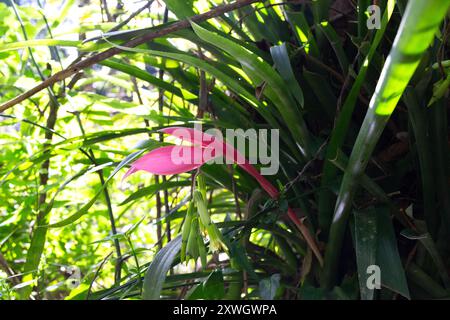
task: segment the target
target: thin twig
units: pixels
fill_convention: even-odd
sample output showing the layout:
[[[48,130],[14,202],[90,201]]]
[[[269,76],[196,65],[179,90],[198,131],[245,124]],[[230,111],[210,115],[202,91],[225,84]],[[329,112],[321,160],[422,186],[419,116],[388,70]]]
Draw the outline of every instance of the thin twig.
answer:
[[[101,10],[105,12],[107,19],[108,22],[112,22],[114,21],[112,16],[109,11],[108,5],[106,0],[101,0],[100,4]]]
[[[134,12],[127,18],[123,21],[118,24],[114,27],[109,30],[108,32],[112,32],[120,30],[122,27],[126,25],[134,18],[147,8],[149,8],[152,4],[155,1],[153,0],[149,1],[145,4],[145,5]]]

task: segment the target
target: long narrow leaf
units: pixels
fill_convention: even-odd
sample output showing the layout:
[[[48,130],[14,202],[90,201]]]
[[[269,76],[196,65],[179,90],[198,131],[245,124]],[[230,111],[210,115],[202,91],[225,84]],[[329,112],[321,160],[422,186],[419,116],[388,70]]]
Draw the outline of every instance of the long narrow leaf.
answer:
[[[423,54],[430,44],[450,5],[450,0],[417,0],[409,2],[391,51],[387,59],[368,110],[351,155],[348,166],[343,179],[336,205],[325,258],[325,286],[330,287],[335,283],[339,258],[349,213],[357,186],[357,181],[365,169],[375,146],[390,116],[394,110],[408,83],[416,69]]]
[[[142,298],[146,300],[156,300],[160,299],[161,291],[167,274],[174,260],[178,254],[181,248],[181,236],[178,236],[170,242],[164,246],[164,248],[159,251],[154,258],[147,271],[144,278]]]

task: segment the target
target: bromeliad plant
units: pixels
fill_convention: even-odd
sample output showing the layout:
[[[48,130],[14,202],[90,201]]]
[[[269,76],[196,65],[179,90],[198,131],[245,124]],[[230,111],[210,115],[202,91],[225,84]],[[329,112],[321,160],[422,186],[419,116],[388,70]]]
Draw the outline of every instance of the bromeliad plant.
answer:
[[[177,0],[145,1],[147,6],[128,16],[133,0],[123,0],[124,9],[92,24],[97,1],[78,8],[86,19],[73,29],[83,41],[67,41],[51,35],[67,35],[65,19],[77,1],[65,1],[58,19],[42,19],[45,12],[17,5],[12,1],[0,1],[0,88],[0,217],[0,295],[21,298],[114,299],[138,298],[213,299],[371,299],[448,298],[450,294],[448,267],[450,263],[450,219],[448,119],[448,88],[450,81],[448,8],[450,0],[328,0],[306,1],[253,0],[181,1]],[[214,136],[188,128],[195,122],[222,129],[279,129],[279,170],[274,176],[266,177],[230,145]],[[80,266],[82,277],[80,286],[71,291],[63,285],[67,275],[60,266]],[[129,165],[125,178],[141,170],[155,174],[128,177],[136,185],[119,189],[115,175]],[[368,30],[367,21],[372,3],[380,7],[380,29]],[[367,288],[368,270],[381,269],[381,290]],[[75,46],[82,56],[75,63],[61,46]],[[182,140],[180,145],[167,145],[163,133]],[[203,268],[180,265],[191,260],[200,261]],[[229,166],[206,164],[224,157]],[[230,260],[223,261],[219,251],[226,251]],[[93,28],[103,36],[89,38]],[[110,18],[122,21],[112,28]],[[56,6],[55,1],[48,1],[45,6]],[[174,155],[187,161],[175,161]]]
[[[219,138],[202,132],[196,129],[180,127],[173,127],[160,130],[161,132],[175,136],[185,142],[194,144],[190,146],[167,146],[158,148],[150,152],[131,164],[131,167],[124,176],[125,178],[134,173],[141,170],[160,175],[171,175],[183,173],[200,167],[204,164],[218,157],[225,157],[227,161],[232,161],[238,165],[257,180],[260,185],[272,199],[277,200],[279,192],[271,183],[260,174],[256,168],[252,165],[231,145]],[[202,192],[195,190],[193,195],[200,217],[201,225],[205,227],[210,237],[211,243],[213,248],[217,249],[224,246],[220,239],[221,237],[218,230],[211,222],[207,214],[206,203],[206,194],[203,183],[200,183]],[[323,263],[322,256],[314,238],[305,225],[297,216],[293,209],[289,207],[287,209],[288,216],[297,227],[321,264]],[[190,205],[186,218],[186,223],[195,230],[198,228],[198,220],[192,217],[193,208]],[[191,239],[187,236],[188,232],[187,229],[183,232],[184,240]],[[192,239],[190,243],[196,243],[197,240]],[[193,247],[188,245],[188,249]],[[198,256],[194,253],[194,257]]]

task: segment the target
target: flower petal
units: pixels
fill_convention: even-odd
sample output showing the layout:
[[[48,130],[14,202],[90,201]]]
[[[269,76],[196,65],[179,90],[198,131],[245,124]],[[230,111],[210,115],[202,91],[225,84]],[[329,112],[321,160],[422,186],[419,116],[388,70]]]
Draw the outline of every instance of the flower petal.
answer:
[[[266,179],[260,174],[258,170],[247,161],[245,157],[236,150],[233,146],[226,142],[222,141],[222,139],[192,128],[182,127],[168,127],[160,130],[161,132],[172,135],[185,141],[205,147],[209,146],[213,148],[220,149],[215,156],[219,156],[220,151],[224,154],[227,159],[237,164],[256,179],[264,190],[273,198],[277,198],[279,194],[278,190]]]
[[[124,180],[129,176],[137,171],[138,171],[132,164],[130,168],[122,178],[122,184]]]
[[[213,159],[215,155],[213,151],[211,154],[206,153],[204,148],[189,146],[166,146],[153,150],[137,160],[133,163],[130,170],[125,174],[124,178],[140,170],[143,170],[154,174],[163,175],[169,175],[182,173],[190,171],[199,167],[209,160]]]
[[[212,135],[204,133],[201,131],[192,128],[182,127],[167,127],[169,128],[164,128],[160,130],[161,132],[172,135],[184,141],[189,142],[196,145],[203,146],[207,146],[217,138]]]
[[[273,186],[266,178],[264,178],[254,166],[248,163],[244,163],[246,164],[238,164],[240,167],[255,178],[264,190],[268,193],[271,198],[276,199],[278,198],[279,194],[279,193],[278,189]]]

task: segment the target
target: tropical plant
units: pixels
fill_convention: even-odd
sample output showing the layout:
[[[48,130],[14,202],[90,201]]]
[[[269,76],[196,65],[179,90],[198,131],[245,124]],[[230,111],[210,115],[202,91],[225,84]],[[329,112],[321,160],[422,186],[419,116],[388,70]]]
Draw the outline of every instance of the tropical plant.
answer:
[[[121,1],[52,1],[6,1],[0,1],[0,89],[0,297],[7,299],[371,299],[397,299],[450,298],[450,228],[448,90],[450,84],[448,0],[346,1],[207,0]],[[265,163],[254,163],[247,157],[254,141],[265,141],[280,167],[275,175],[262,175]],[[246,142],[242,148],[197,128],[224,134],[231,130]],[[187,163],[174,163],[173,150],[201,158]],[[250,130],[277,130],[268,135],[252,135]],[[226,163],[208,163],[222,156]],[[371,30],[369,21],[380,22]]]

